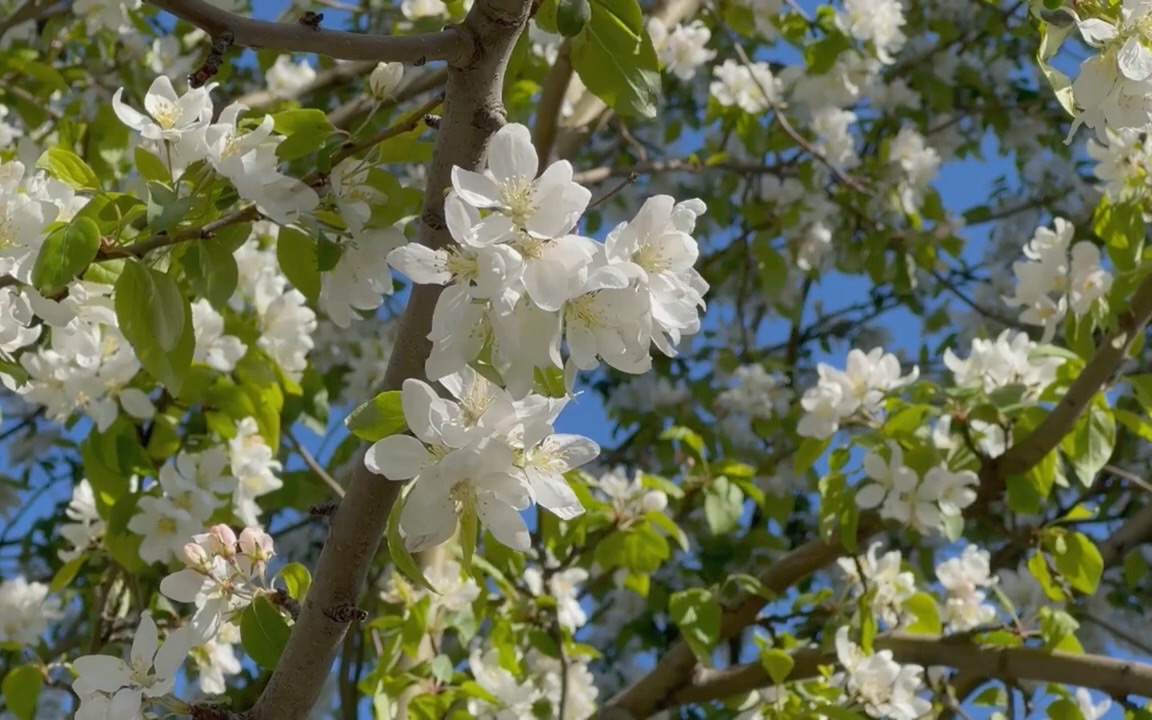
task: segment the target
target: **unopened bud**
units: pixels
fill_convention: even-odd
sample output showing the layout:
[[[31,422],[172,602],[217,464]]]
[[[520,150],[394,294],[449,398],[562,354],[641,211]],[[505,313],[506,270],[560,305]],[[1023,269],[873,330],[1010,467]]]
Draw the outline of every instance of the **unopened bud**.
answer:
[[[657,490],[647,492],[642,499],[641,504],[645,512],[661,512],[667,507],[668,503],[667,495],[661,491]]]
[[[369,88],[372,96],[378,100],[382,100],[390,96],[400,83],[403,77],[404,68],[401,63],[379,63],[372,72],[369,79]]]
[[[208,564],[208,553],[202,546],[196,543],[186,543],[181,550],[180,558],[186,565],[192,568],[201,568]]]
[[[245,528],[239,538],[240,551],[254,562],[261,562],[271,558],[273,554],[273,541],[271,536],[261,530],[253,528]]]
[[[218,524],[209,529],[209,549],[214,553],[226,557],[230,557],[234,555],[236,551],[237,538],[233,530],[225,524]]]

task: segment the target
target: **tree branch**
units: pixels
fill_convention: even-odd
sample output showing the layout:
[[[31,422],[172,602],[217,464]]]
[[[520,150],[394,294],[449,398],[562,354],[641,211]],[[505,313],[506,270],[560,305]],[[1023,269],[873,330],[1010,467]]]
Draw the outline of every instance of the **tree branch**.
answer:
[[[1107,657],[1024,647],[979,646],[964,638],[918,635],[898,632],[878,636],[875,641],[876,650],[890,650],[898,663],[925,666],[946,666],[1003,680],[1050,682],[1097,689],[1114,696],[1138,695],[1145,696],[1152,685],[1152,665]],[[705,702],[750,691],[773,683],[762,664],[757,662],[722,669],[704,671],[688,686],[674,693],[668,700],[666,707]],[[837,664],[836,654],[805,647],[791,654],[795,664],[787,680],[791,682],[819,676],[819,665]]]
[[[1128,308],[1120,313],[1117,328],[1102,338],[1094,355],[1055,407],[1032,433],[1001,455],[986,462],[981,469],[981,500],[985,502],[1001,493],[1008,477],[1026,472],[1042,460],[1045,455],[1056,447],[1071,430],[1077,420],[1098,392],[1103,389],[1126,358],[1131,347],[1143,333],[1152,316],[1152,275],[1143,281],[1132,296]]]
[[[330,671],[336,650],[347,630],[347,624],[334,620],[330,609],[356,604],[385,529],[388,516],[403,484],[373,474],[363,465],[362,457],[357,461],[345,496],[332,517],[330,532],[313,574],[314,580],[275,672],[250,713],[251,720],[302,720],[313,707]],[[464,62],[449,65],[444,111],[428,175],[419,238],[423,244],[437,249],[453,242],[444,219],[444,190],[450,185],[453,166],[479,171],[483,164],[489,138],[505,122],[502,95],[504,72],[513,47],[527,20],[530,0],[477,0],[459,30],[470,37],[475,53]],[[424,377],[424,363],[430,349],[428,337],[433,309],[442,287],[416,284],[405,309],[383,382],[384,389],[397,389],[407,377]]]
[[[611,710],[605,717],[645,718],[668,706],[674,696],[690,685],[697,660],[689,646],[682,640],[677,640],[651,671],[613,697],[606,705]],[[775,561],[760,573],[758,578],[765,589],[774,593],[781,593],[842,555],[845,549],[838,536],[832,541],[820,539],[810,541]],[[718,643],[732,638],[754,622],[767,600],[758,595],[745,595],[724,611]],[[862,540],[879,530],[881,526],[878,516],[870,514],[861,516],[856,536]]]
[[[147,0],[150,4],[198,27],[213,37],[231,34],[231,45],[253,48],[266,48],[286,52],[312,53],[338,59],[417,64],[433,61],[463,62],[475,52],[471,46],[472,36],[458,28],[452,27],[438,32],[407,36],[372,35],[315,28],[299,23],[280,23],[254,19],[238,15],[219,8],[204,0]]]

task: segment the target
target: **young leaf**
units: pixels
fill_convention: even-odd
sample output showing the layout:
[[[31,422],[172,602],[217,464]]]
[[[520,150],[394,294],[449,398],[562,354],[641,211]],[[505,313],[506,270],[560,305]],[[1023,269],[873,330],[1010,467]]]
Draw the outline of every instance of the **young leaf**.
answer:
[[[311,584],[311,576],[309,570],[303,565],[297,562],[292,562],[285,565],[278,574],[282,580],[289,595],[296,600],[302,602]]]
[[[88,217],[76,217],[71,223],[50,233],[45,239],[35,262],[32,272],[32,283],[38,289],[49,293],[62,288],[83,273],[96,256],[100,246],[100,233],[96,222]]]
[[[786,652],[778,648],[764,648],[761,652],[760,657],[761,663],[775,684],[780,685],[786,680],[795,665],[795,660]]]
[[[174,395],[179,395],[182,384],[190,366],[195,346],[190,302],[183,297],[177,284],[170,276],[147,267],[134,260],[128,260],[115,287],[115,308],[121,331],[132,346],[145,369]]]
[[[97,175],[81,158],[71,151],[58,147],[50,149],[43,153],[36,163],[36,167],[48,171],[49,174],[73,188],[79,190],[100,191],[100,184]]]
[[[0,688],[8,711],[20,720],[30,720],[34,718],[38,700],[44,680],[43,672],[33,664],[26,664],[11,669],[5,676],[0,684]]]
[[[621,115],[648,118],[656,118],[660,89],[659,64],[651,38],[644,25],[643,15],[637,0],[591,0],[591,16],[582,32],[572,40],[572,65],[588,90]]]
[[[403,432],[407,429],[401,402],[401,391],[386,391],[360,406],[346,418],[345,423],[349,430],[358,437],[369,442],[376,442],[386,437]]]
[[[298,229],[290,227],[282,227],[279,233],[276,250],[277,258],[281,269],[290,282],[309,300],[315,302],[319,299],[321,288],[321,278],[318,261],[318,250],[316,240]]]
[[[711,650],[719,639],[721,627],[721,609],[716,599],[710,591],[698,588],[673,593],[669,601],[669,615],[696,656],[704,665],[711,665]]]
[[[284,616],[265,596],[260,595],[242,612],[240,622],[241,642],[245,651],[258,665],[267,670],[274,670],[286,644],[291,630]]]

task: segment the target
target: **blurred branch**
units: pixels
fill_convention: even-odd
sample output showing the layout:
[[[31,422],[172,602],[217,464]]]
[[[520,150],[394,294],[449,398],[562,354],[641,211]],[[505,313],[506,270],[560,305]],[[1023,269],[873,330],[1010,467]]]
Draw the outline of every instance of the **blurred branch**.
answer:
[[[964,639],[897,632],[876,636],[875,650],[890,650],[897,663],[953,667],[963,672],[972,671],[1007,681],[1051,682],[1098,689],[1113,696],[1146,695],[1152,683],[1152,665],[1108,657],[1026,647],[980,646]],[[773,684],[763,665],[757,662],[715,670],[703,670],[690,684],[671,695],[661,707],[667,708],[692,703],[701,703],[742,693]],[[819,666],[837,664],[836,655],[816,648],[805,648],[791,653],[795,664],[787,679],[790,682],[819,677]]]

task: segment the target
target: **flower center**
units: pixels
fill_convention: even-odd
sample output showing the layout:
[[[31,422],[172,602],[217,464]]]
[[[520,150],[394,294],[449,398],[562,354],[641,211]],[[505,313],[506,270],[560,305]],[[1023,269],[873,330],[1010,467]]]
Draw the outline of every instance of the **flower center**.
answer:
[[[181,111],[177,105],[166,102],[161,102],[157,107],[154,114],[154,118],[157,124],[164,130],[172,130],[175,126],[181,115]]]
[[[523,177],[503,184],[501,198],[507,209],[506,214],[519,226],[524,226],[527,220],[536,210],[534,202],[534,188],[531,180]]]
[[[671,270],[671,264],[668,258],[662,253],[660,248],[653,243],[644,243],[639,249],[635,256],[634,261],[638,265],[650,273],[657,274]]]
[[[459,248],[453,247],[448,250],[446,263],[445,264],[446,269],[454,278],[473,279],[478,276],[479,270],[479,266],[476,254],[465,251]]]
[[[599,291],[594,291],[580,296],[570,301],[564,308],[567,320],[581,324],[591,328],[601,328],[607,326],[602,309],[597,305],[596,301]]]
[[[473,511],[477,505],[475,488],[470,479],[466,478],[454,484],[449,493],[449,496],[454,503],[458,514],[462,514],[467,511]]]

